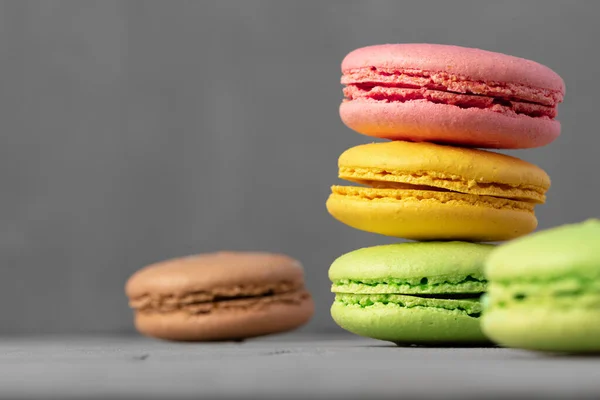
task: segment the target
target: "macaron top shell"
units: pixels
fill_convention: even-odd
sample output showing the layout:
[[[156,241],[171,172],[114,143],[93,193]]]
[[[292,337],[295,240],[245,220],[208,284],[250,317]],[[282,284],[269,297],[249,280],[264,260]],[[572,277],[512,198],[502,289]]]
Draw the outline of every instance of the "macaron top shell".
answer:
[[[538,281],[559,279],[573,276],[583,280],[594,279],[600,279],[600,219],[590,219],[583,222],[565,225],[535,233],[515,240],[502,245],[492,252],[486,262],[485,272],[488,278],[495,281],[530,280]]]
[[[378,291],[365,290],[370,293],[442,293],[452,291],[452,286],[460,283],[460,292],[482,292],[485,288],[485,280],[483,276],[483,267],[485,258],[493,249],[495,245],[453,241],[455,242],[411,242],[362,248],[343,255],[334,261],[329,270],[329,278],[333,283],[332,292],[343,292],[344,287],[354,283],[368,287],[380,284],[389,285],[388,290],[381,286]],[[352,292],[365,292],[361,290]]]
[[[424,142],[391,141],[361,145],[346,150],[338,160],[340,178],[360,182],[368,181],[371,186],[376,182],[391,182],[436,187],[458,192],[544,202],[546,192],[550,186],[550,179],[546,172],[535,165],[507,155],[482,150],[462,148]]]
[[[348,73],[355,69],[373,68],[412,70],[434,72],[445,72],[466,80],[517,84],[549,90],[555,93],[556,101],[560,102],[565,92],[565,84],[561,77],[548,67],[533,61],[508,55],[484,50],[451,45],[429,44],[385,44],[359,48],[349,53],[342,62],[342,73]]]
[[[234,295],[246,294],[251,295],[253,286],[262,293],[266,285],[285,285],[287,290],[293,287],[303,285],[303,269],[299,262],[285,255],[257,252],[217,252],[167,260],[147,266],[133,274],[126,284],[126,293],[129,297],[134,298],[148,294],[163,296],[180,296],[184,294],[204,291],[218,294],[219,287],[229,293],[233,287],[234,292],[242,291],[245,293],[230,293]]]

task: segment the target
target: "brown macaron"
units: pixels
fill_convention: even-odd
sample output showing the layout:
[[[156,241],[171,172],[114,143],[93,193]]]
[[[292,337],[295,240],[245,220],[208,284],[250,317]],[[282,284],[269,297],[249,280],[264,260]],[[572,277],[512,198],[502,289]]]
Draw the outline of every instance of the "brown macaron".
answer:
[[[217,252],[167,260],[143,268],[130,277],[125,289],[131,307],[135,312],[135,325],[140,334],[168,340],[198,341],[237,340],[292,330],[308,322],[313,315],[314,307],[312,297],[305,287],[303,268],[299,262],[285,255],[256,252]]]

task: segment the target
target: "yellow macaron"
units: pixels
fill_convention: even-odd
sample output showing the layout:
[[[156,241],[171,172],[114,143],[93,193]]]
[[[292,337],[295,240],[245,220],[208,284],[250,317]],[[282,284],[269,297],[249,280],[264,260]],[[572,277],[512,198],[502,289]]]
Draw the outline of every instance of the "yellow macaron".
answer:
[[[354,228],[374,233],[414,240],[438,240],[499,241],[512,239],[532,232],[538,226],[534,211],[535,204],[545,203],[545,195],[550,186],[550,178],[541,168],[517,158],[488,151],[420,142],[394,141],[362,145],[348,149],[339,158],[339,177],[366,186],[332,186],[332,192],[327,201],[327,209],[333,217]]]

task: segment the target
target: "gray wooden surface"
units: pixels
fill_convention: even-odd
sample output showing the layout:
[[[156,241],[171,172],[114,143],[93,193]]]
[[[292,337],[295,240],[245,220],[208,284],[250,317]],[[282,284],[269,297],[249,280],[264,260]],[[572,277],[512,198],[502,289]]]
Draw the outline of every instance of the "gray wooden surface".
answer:
[[[291,334],[237,343],[207,344],[187,344],[164,342],[136,337],[63,337],[16,339],[5,338],[0,341],[0,397],[5,398],[188,398],[363,398],[506,398],[524,396],[530,398],[600,398],[600,357],[558,356],[495,348],[401,348],[382,342],[349,336],[308,336],[304,334]]]

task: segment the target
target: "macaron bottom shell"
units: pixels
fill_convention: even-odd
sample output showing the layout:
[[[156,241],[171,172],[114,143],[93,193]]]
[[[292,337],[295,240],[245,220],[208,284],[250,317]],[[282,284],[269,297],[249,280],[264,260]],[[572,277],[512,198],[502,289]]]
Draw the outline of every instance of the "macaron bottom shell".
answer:
[[[504,149],[520,149],[541,147],[550,144],[560,135],[561,125],[555,120],[518,115],[508,115],[478,108],[462,108],[448,104],[438,104],[422,100],[421,101],[389,102],[346,101],[340,105],[340,116],[345,125],[356,132],[369,136],[383,139],[421,141],[452,144],[468,147]]]
[[[392,296],[386,301],[354,301],[348,302],[343,298],[348,296],[368,299],[369,296],[351,295],[338,295],[331,308],[331,315],[335,322],[342,328],[357,335],[395,343],[399,345],[466,345],[489,344],[489,341],[481,331],[478,312],[479,305],[476,301],[471,303],[471,316],[461,305],[465,305],[465,300],[425,299],[414,296]]]
[[[334,186],[326,204],[328,212],[339,221],[351,227],[368,232],[414,240],[457,240],[486,242],[508,240],[522,236],[534,231],[537,226],[533,203],[484,196],[428,190],[409,190]]]
[[[498,308],[484,312],[482,319],[482,330],[492,341],[504,347],[508,347],[551,352],[600,353],[600,308],[582,308],[574,301],[571,308],[559,308],[550,304],[533,307],[514,307]],[[600,295],[598,299],[600,304]]]

